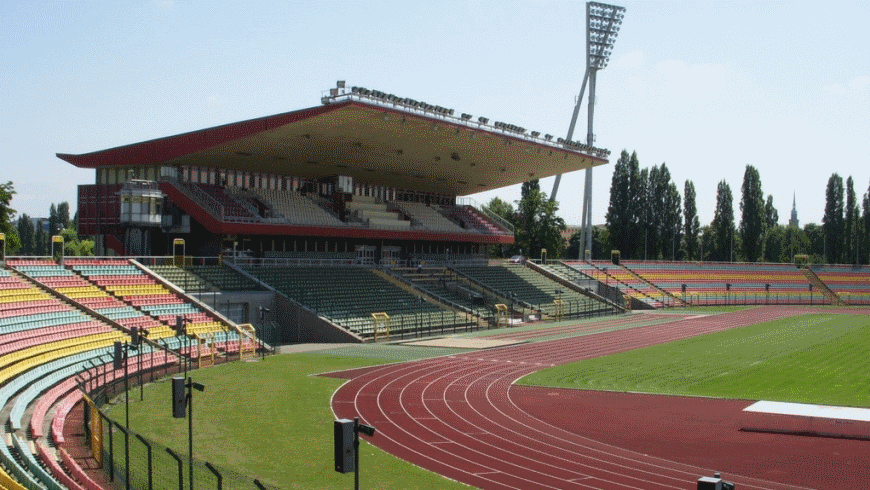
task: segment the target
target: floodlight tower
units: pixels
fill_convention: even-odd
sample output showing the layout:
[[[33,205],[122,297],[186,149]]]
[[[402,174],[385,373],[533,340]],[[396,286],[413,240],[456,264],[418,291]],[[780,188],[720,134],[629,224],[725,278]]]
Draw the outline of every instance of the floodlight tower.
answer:
[[[586,87],[589,83],[587,146],[594,146],[593,119],[597,71],[606,67],[616,39],[626,8],[594,2],[587,2],[586,6],[587,28],[587,60],[585,73],[580,92],[573,113],[566,138],[569,143],[572,139]],[[584,250],[591,250],[592,225],[591,221],[592,187],[592,167],[586,168],[582,213],[581,240],[580,258],[585,258]],[[555,180],[550,199],[555,200],[562,174],[557,174]]]

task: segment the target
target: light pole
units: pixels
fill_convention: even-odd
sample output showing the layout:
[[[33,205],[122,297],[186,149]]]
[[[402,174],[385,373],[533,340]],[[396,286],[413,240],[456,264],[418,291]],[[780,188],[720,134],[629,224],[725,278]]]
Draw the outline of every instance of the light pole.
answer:
[[[173,418],[185,418],[185,408],[190,409],[187,415],[188,421],[188,438],[189,460],[189,490],[194,490],[193,458],[193,407],[192,400],[193,388],[203,393],[204,389],[204,385],[192,381],[192,378],[186,378],[172,377],[173,413]]]
[[[594,105],[597,71],[606,67],[625,13],[625,8],[594,2],[587,2],[586,16],[587,20],[586,53],[587,57],[586,68],[580,94],[574,109],[566,138],[568,142],[572,141],[575,128],[587,83],[589,84],[589,91],[587,125],[587,145],[593,146],[595,138],[593,131]],[[592,166],[586,169],[583,201],[581,237],[580,244],[581,252],[592,249],[591,200],[592,202]],[[562,175],[557,173],[550,199],[555,200]]]
[[[139,336],[137,327],[132,327],[131,332],[131,338],[135,345],[131,345],[128,341],[123,343],[119,341],[114,342],[113,368],[117,370],[123,367],[124,373],[125,422],[125,490],[131,489],[129,446],[130,419],[129,408],[129,350],[138,351]]]

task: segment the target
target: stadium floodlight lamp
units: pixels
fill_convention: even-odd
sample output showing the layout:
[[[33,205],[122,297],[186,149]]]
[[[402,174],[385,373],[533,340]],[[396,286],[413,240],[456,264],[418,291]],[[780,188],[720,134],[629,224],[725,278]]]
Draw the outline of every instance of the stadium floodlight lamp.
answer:
[[[591,69],[602,69],[606,67],[618,33],[619,27],[624,17],[625,8],[616,6],[592,2],[588,2],[587,7],[587,66]]]

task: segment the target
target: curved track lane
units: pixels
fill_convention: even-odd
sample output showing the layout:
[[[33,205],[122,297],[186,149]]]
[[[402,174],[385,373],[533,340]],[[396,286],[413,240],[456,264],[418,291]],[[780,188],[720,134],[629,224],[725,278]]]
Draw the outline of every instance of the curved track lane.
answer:
[[[346,373],[351,379],[333,394],[332,408],[338,418],[360,417],[363,422],[375,426],[379,433],[369,441],[387,451],[420,466],[476,487],[492,489],[692,489],[700,475],[712,474],[712,470],[630,451],[585,437],[532,416],[515,403],[511,393],[513,381],[542,368],[805,313],[805,309],[757,308],[752,310],[700,317],[681,318],[670,322],[552,341],[519,345],[464,354],[353,371]],[[737,483],[739,488],[764,490],[797,489],[801,487],[723,473],[723,477]]]

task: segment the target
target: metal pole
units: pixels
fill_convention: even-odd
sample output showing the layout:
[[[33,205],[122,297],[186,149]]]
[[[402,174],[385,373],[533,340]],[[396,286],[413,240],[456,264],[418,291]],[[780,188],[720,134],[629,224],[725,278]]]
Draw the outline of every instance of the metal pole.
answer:
[[[566,137],[566,140],[570,141],[573,139],[573,135],[585,92],[590,70],[588,66],[587,66],[581,87],[581,90],[576,102],[572,117]],[[550,198],[550,202],[555,201],[561,179],[561,174],[557,174],[555,177],[554,183]]]
[[[138,376],[140,388],[140,401],[144,401],[144,385],[142,371],[142,352],[140,351],[138,356]],[[152,353],[152,363],[153,361],[153,351]]]
[[[148,481],[148,489],[153,490],[153,469],[152,448],[150,444],[139,434],[134,434],[145,446],[147,450]]]
[[[178,465],[178,486],[179,490],[184,490],[183,471],[183,462],[181,458],[174,452],[170,448],[166,448],[166,452],[170,454],[177,461]]]
[[[207,469],[208,469],[216,476],[217,480],[217,490],[222,490],[222,476],[209,462],[205,462],[205,465]]]
[[[129,375],[128,370],[129,343],[125,342],[124,347],[124,379],[125,401],[125,489],[130,490],[130,466],[129,443],[129,430],[130,426],[129,417],[129,392],[128,379]]]
[[[192,378],[187,378],[187,399],[189,412],[188,417],[188,424],[189,468],[189,489],[194,490],[193,460],[193,414],[192,391]]]
[[[584,194],[584,204],[583,208],[585,223],[584,229],[585,237],[585,250],[592,251],[592,224],[591,219],[592,195],[592,167],[586,168]],[[587,145],[594,146],[594,139],[593,126],[596,84],[597,69],[590,69],[589,80],[588,120],[587,135]]]
[[[355,417],[354,420],[354,485],[354,489],[359,490],[359,424],[359,417]]]

